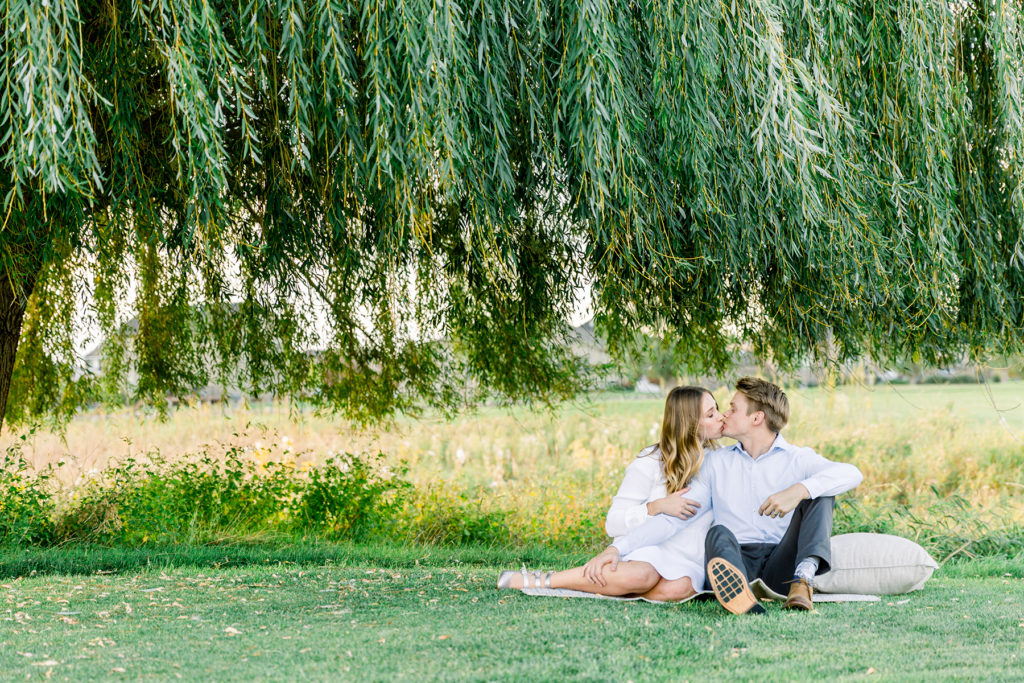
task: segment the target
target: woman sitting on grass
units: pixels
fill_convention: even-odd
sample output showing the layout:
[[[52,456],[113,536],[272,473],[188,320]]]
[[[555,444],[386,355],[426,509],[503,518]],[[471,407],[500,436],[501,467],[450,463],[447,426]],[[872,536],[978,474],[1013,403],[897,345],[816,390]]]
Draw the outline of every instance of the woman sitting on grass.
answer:
[[[704,449],[717,447],[714,440],[722,436],[723,417],[714,398],[708,390],[700,387],[676,387],[667,396],[659,444],[646,447],[626,469],[625,477],[607,515],[606,531],[617,540],[654,515],[666,514],[685,519],[708,511],[698,509],[699,504],[682,496],[689,490],[687,484],[697,473],[703,460]],[[498,588],[565,588],[613,596],[636,594],[651,600],[672,601],[688,598],[705,585],[704,540],[713,516],[704,514],[702,519],[690,524],[686,529],[660,545],[640,548],[622,558],[622,563],[613,563],[608,572],[602,572],[601,565],[592,561],[580,567],[558,572],[504,571],[498,579]]]

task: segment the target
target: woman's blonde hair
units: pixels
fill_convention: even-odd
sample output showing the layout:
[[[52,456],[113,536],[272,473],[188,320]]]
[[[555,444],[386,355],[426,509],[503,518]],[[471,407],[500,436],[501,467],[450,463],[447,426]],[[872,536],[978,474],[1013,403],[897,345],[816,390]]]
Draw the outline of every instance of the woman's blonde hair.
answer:
[[[673,388],[666,400],[659,444],[666,480],[666,488],[669,493],[675,492],[685,487],[698,472],[702,464],[705,446],[718,446],[712,439],[703,444],[698,433],[702,412],[703,395],[711,393],[702,387],[685,386]]]

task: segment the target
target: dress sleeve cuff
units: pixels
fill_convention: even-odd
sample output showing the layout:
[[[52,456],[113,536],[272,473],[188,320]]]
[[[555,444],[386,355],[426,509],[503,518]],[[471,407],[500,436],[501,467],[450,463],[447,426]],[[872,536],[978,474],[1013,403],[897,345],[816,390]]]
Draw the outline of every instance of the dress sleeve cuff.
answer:
[[[628,510],[625,521],[626,521],[627,528],[631,530],[639,526],[650,517],[647,513],[647,506],[645,502]]]

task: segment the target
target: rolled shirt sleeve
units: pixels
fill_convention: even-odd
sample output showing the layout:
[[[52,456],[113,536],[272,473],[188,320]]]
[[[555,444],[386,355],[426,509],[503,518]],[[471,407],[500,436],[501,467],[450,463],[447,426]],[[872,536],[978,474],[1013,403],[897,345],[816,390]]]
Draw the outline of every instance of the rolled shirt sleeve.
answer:
[[[810,448],[799,448],[795,454],[797,459],[798,466],[805,474],[800,483],[804,485],[812,499],[824,496],[835,496],[850,490],[859,485],[863,479],[863,475],[857,467],[851,464],[833,462],[820,455]]]

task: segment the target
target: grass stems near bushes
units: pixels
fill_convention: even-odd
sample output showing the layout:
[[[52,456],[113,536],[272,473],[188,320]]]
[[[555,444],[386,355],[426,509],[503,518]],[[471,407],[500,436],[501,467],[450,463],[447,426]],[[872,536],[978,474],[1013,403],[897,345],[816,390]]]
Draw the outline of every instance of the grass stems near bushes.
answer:
[[[232,567],[272,565],[365,565],[388,569],[420,567],[485,566],[506,568],[523,564],[533,567],[574,567],[589,559],[587,555],[538,546],[513,549],[476,545],[453,547],[383,543],[328,542],[312,539],[297,541],[278,539],[252,543],[127,547],[78,544],[47,548],[10,548],[0,552],[0,579],[45,575],[83,575],[125,573],[181,567],[205,567],[215,569]],[[1002,565],[992,565],[997,573],[991,575],[1002,575]]]
[[[127,547],[77,544],[46,548],[10,548],[0,551],[0,579],[7,580],[40,575],[66,575],[122,574],[179,567],[202,567],[216,569],[235,567],[275,565],[280,566],[372,566],[384,569],[406,569],[420,567],[490,567],[504,569],[525,566],[555,570],[578,566],[591,557],[589,553],[559,550],[546,546],[529,546],[517,548],[498,548],[481,545],[446,547],[416,544],[331,542],[314,539],[294,540],[279,539],[254,542],[226,544]],[[936,577],[959,578],[981,578],[990,577],[1024,579],[1024,552],[1014,556],[999,555],[974,558],[956,557],[938,569]]]

